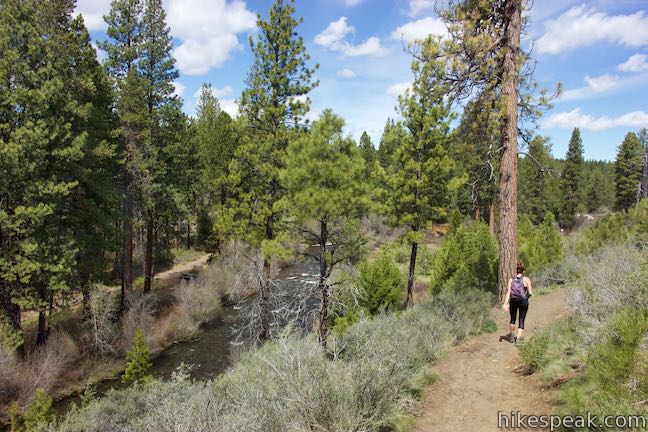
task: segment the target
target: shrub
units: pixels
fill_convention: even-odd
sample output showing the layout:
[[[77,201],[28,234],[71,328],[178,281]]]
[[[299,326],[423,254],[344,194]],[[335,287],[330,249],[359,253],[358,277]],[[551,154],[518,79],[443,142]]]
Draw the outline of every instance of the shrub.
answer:
[[[364,262],[359,269],[359,274],[356,283],[359,293],[358,305],[362,308],[370,315],[374,315],[382,311],[389,311],[398,309],[401,307],[403,300],[404,277],[398,266],[393,262],[387,254],[383,253],[375,260],[370,262]]]
[[[575,251],[578,255],[585,256],[594,254],[606,246],[622,244],[630,240],[632,236],[631,222],[625,213],[612,213],[599,219],[591,226],[578,233],[575,247]]]
[[[122,377],[122,382],[128,384],[144,382],[150,381],[151,377],[148,373],[152,365],[151,361],[149,348],[144,337],[142,330],[138,329],[135,336],[133,348],[127,353],[126,359],[127,365]]]
[[[409,423],[401,411],[411,406],[413,395],[420,394],[420,386],[436,378],[425,366],[453,342],[481,329],[489,313],[490,297],[482,292],[470,291],[466,301],[460,301],[454,293],[444,293],[425,303],[397,314],[380,314],[370,320],[362,319],[350,328],[340,340],[333,339],[329,345],[331,352],[323,352],[313,335],[303,338],[289,331],[259,348],[243,354],[237,366],[210,382],[191,383],[186,373],[176,373],[170,382],[154,381],[143,388],[134,387],[110,393],[85,407],[74,408],[55,429],[62,432],[81,431],[91,432],[124,431],[191,431],[195,430],[261,432],[304,431],[308,430],[351,431],[385,430],[395,425]]]
[[[55,421],[56,416],[52,406],[52,398],[42,389],[37,389],[35,393],[35,397],[33,401],[23,414],[23,419],[26,432],[45,430],[47,426]]]
[[[430,289],[433,294],[439,292],[443,289],[456,290],[464,290],[470,288],[475,288],[486,291],[495,292],[497,285],[497,273],[498,251],[496,240],[489,234],[488,226],[480,222],[471,221],[453,227],[437,252],[434,257],[434,268],[431,276]]]

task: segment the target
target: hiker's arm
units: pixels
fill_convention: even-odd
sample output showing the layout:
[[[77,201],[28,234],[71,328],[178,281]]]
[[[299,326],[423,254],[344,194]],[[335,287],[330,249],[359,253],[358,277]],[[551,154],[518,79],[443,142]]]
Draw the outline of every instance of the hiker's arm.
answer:
[[[527,289],[528,287],[529,296],[532,296],[533,294],[533,287],[530,279],[528,277],[527,279],[528,285]]]
[[[509,279],[507,293],[504,302],[502,306],[503,310],[508,311],[509,309],[509,305],[511,286],[512,281],[513,280]]]

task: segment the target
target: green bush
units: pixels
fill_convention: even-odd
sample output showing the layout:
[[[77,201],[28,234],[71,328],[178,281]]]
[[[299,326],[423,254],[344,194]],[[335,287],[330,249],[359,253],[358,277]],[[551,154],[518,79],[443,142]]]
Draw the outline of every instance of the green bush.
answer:
[[[375,261],[367,261],[360,265],[359,270],[359,274],[356,283],[359,293],[358,304],[368,314],[373,316],[382,311],[390,311],[398,309],[402,306],[404,285],[404,277],[398,266],[392,261],[389,255],[382,253]]]
[[[593,225],[579,232],[575,244],[575,252],[582,256],[591,255],[599,251],[605,246],[624,243],[632,238],[633,223],[626,213],[612,213],[595,221]]]
[[[37,389],[35,395],[34,399],[22,416],[26,432],[38,431],[45,430],[46,426],[54,422],[56,417],[52,404],[52,398],[42,389]]]
[[[126,384],[145,382],[150,381],[151,377],[148,373],[152,365],[149,348],[147,344],[142,330],[138,329],[135,335],[133,348],[128,352],[126,358],[127,366],[122,377],[122,382]]]
[[[556,228],[554,215],[550,212],[545,215],[544,221],[538,226],[529,229],[525,222],[520,224],[523,229],[518,229],[518,235],[519,255],[521,260],[525,265],[529,273],[541,270],[562,261],[564,257],[564,253],[561,235]]]
[[[431,293],[437,293],[444,289],[456,291],[471,288],[476,288],[484,291],[495,292],[497,288],[497,275],[498,249],[496,241],[489,231],[488,226],[480,222],[471,221],[454,227],[449,233],[434,257],[434,264],[430,284]]]
[[[562,397],[566,404],[565,412],[573,413],[589,411],[596,415],[646,414],[646,410],[638,402],[645,400],[646,394],[642,389],[646,389],[646,353],[642,343],[648,330],[648,311],[625,307],[610,319],[608,328],[601,342],[592,346],[588,354],[585,371],[576,379],[568,382],[563,391]]]

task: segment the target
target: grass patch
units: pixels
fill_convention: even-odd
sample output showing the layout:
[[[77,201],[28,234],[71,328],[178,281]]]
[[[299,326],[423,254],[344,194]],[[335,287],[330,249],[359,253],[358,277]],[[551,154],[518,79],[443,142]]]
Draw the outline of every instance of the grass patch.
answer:
[[[205,252],[193,249],[181,248],[177,249],[172,249],[173,259],[173,264],[176,265],[184,264],[198,259],[205,254]]]

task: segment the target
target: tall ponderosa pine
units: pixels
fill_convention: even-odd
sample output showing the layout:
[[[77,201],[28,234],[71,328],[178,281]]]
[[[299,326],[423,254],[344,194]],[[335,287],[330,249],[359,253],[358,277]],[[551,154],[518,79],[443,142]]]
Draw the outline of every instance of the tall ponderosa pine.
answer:
[[[510,0],[493,3],[489,0],[450,0],[448,8],[440,14],[448,26],[449,34],[443,45],[443,57],[446,61],[446,81],[450,86],[448,94],[451,99],[467,97],[475,93],[494,94],[498,100],[495,110],[499,127],[499,237],[500,241],[498,279],[498,302],[502,301],[510,278],[514,276],[517,253],[516,239],[518,214],[517,207],[518,113],[522,114],[528,122],[535,120],[548,105],[548,98],[543,90],[536,99],[531,91],[520,96],[520,89],[533,90],[532,74],[521,74],[522,67],[529,55],[521,50],[520,41],[523,25],[522,14],[523,0]]]
[[[117,215],[115,211],[119,193],[115,185],[119,170],[118,159],[120,155],[112,141],[112,130],[115,126],[112,111],[112,90],[103,69],[96,59],[96,53],[90,42],[90,38],[81,16],[74,16],[75,1],[71,0],[55,0],[40,4],[40,16],[44,31],[50,44],[52,62],[65,86],[64,94],[69,98],[63,108],[64,115],[69,123],[71,135],[84,144],[83,155],[69,171],[60,173],[59,178],[67,177],[79,183],[67,199],[68,222],[62,225],[62,234],[72,239],[76,246],[74,285],[79,287],[83,296],[83,316],[89,317],[89,299],[90,283],[103,277],[107,264],[105,251],[114,249],[114,225]]]
[[[616,210],[627,210],[636,204],[639,195],[642,172],[642,148],[641,143],[638,137],[634,132],[630,132],[625,137],[618,149],[617,157],[615,162],[616,206]]]
[[[388,119],[383,130],[383,134],[382,134],[378,149],[376,153],[376,157],[382,167],[386,169],[392,164],[393,160],[394,154],[402,141],[405,134],[404,128],[400,122],[396,122],[392,119]]]
[[[151,129],[151,142],[150,153],[145,155],[149,160],[147,164],[149,177],[143,186],[146,232],[144,293],[150,291],[153,275],[153,251],[155,242],[154,233],[154,227],[156,219],[156,202],[160,207],[168,193],[168,185],[164,185],[165,160],[161,157],[167,143],[162,142],[164,136],[170,136],[159,129],[169,125],[162,124],[161,111],[174,106],[172,102],[174,89],[173,82],[179,75],[175,67],[175,61],[171,54],[172,47],[170,31],[166,24],[166,15],[161,0],[146,0],[141,25],[141,45],[139,49],[139,59],[138,66],[145,88],[146,101]]]
[[[319,228],[318,232],[302,228],[309,238],[318,244],[319,281],[318,286],[321,296],[318,332],[320,344],[325,347],[330,325],[329,308],[329,300],[330,292],[329,279],[333,270],[338,263],[347,262],[358,256],[364,243],[359,232],[359,226],[353,224],[367,203],[364,181],[364,161],[361,153],[351,138],[342,136],[344,121],[329,110],[325,110],[319,121],[315,122],[309,135],[291,142],[287,150],[285,168],[282,172],[282,180],[287,189],[287,205],[298,223],[317,221]]]
[[[122,188],[122,227],[120,235],[122,240],[122,249],[120,255],[121,293],[120,301],[123,308],[126,293],[132,289],[133,277],[133,225],[135,200],[137,193],[135,182],[139,177],[137,163],[142,158],[132,153],[137,147],[136,140],[143,135],[148,129],[134,131],[133,127],[142,121],[130,121],[128,125],[124,124],[120,110],[129,111],[131,118],[135,107],[129,107],[128,103],[141,103],[125,93],[124,85],[129,74],[131,78],[129,85],[134,88],[135,77],[141,39],[141,17],[143,10],[142,0],[112,0],[110,13],[103,18],[108,25],[106,32],[109,39],[98,44],[107,54],[104,66],[114,86],[117,90],[116,97],[118,104],[120,145],[125,151],[124,169],[120,181]],[[137,136],[128,137],[127,133],[132,133]],[[145,93],[140,96],[145,98]],[[126,101],[121,100],[125,97]]]
[[[235,218],[247,224],[248,240],[262,247],[265,279],[270,277],[270,261],[276,233],[279,210],[277,203],[285,192],[278,176],[283,166],[283,159],[292,129],[299,126],[309,109],[310,101],[307,95],[318,84],[312,80],[315,69],[307,65],[309,58],[302,37],[298,36],[296,28],[302,21],[294,18],[294,0],[276,0],[271,7],[267,22],[259,16],[257,22],[259,30],[257,38],[250,41],[254,59],[240,103],[240,110],[247,123],[248,136],[237,153],[237,162],[232,178],[238,190],[237,203],[239,215]],[[259,337],[262,342],[269,337],[268,303],[269,297],[269,283],[262,283],[260,299],[261,303],[261,332]]]
[[[583,163],[584,165],[583,152],[583,147],[579,129],[575,128],[570,139],[568,149],[561,176],[561,185],[563,202],[560,217],[560,221],[562,225],[568,228],[573,228],[575,221],[575,215],[582,203]]]
[[[413,305],[413,286],[418,244],[423,240],[423,231],[430,222],[443,218],[446,214],[449,201],[449,186],[454,164],[449,155],[449,130],[450,108],[445,99],[447,87],[439,83],[438,78],[443,72],[443,65],[436,60],[438,53],[438,43],[430,37],[421,43],[417,59],[412,64],[412,69],[415,79],[411,90],[399,99],[400,110],[404,119],[403,123],[407,133],[394,154],[393,164],[388,173],[388,183],[390,187],[389,205],[394,223],[407,229],[407,240],[411,247],[406,299],[405,303],[407,307]]]

